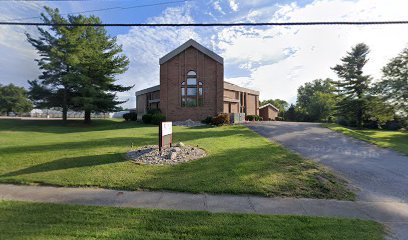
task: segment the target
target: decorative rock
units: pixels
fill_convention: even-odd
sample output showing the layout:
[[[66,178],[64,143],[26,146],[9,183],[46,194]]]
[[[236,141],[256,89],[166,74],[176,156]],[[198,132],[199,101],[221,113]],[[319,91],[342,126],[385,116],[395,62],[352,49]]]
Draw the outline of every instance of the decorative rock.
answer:
[[[180,147],[175,147],[170,150],[173,152],[180,152],[181,151]]]
[[[199,121],[194,121],[190,119],[189,119],[185,121],[177,121],[173,122],[174,127],[175,126],[192,127],[204,126],[206,124],[204,124]]]
[[[177,152],[175,152],[171,151],[168,155],[168,159],[173,160],[175,160],[177,156]]]
[[[157,145],[153,146],[144,146],[137,149],[131,151],[127,153],[127,158],[134,162],[138,164],[159,165],[163,165],[168,164],[172,165],[186,162],[200,158],[205,157],[206,155],[205,151],[197,147],[185,146],[182,142],[179,147],[166,148],[162,149],[162,152],[160,152]]]

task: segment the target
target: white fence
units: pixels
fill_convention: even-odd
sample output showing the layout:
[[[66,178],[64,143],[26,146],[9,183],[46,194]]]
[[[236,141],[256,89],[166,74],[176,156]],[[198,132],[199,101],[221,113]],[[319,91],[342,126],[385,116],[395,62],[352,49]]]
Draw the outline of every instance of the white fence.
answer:
[[[62,118],[62,113],[61,111],[53,110],[49,110],[35,109],[30,112],[30,117],[35,118]],[[113,113],[92,113],[90,118],[97,119],[104,119],[111,118],[112,114]],[[79,118],[84,118],[84,112],[76,112],[70,111],[67,113],[67,117],[72,119]]]

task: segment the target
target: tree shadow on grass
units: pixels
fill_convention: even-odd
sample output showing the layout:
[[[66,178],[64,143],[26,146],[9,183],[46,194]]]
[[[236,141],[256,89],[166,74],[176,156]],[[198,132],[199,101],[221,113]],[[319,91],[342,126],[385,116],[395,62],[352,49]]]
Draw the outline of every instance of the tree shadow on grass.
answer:
[[[57,133],[63,134],[66,133],[83,132],[104,131],[109,130],[130,129],[146,127],[154,125],[147,125],[132,121],[125,121],[103,120],[101,119],[95,120],[90,124],[86,124],[82,121],[76,120],[69,120],[65,123],[61,120],[30,120],[8,119],[0,119],[0,131],[9,131],[32,132]]]
[[[76,168],[95,166],[111,164],[127,161],[124,156],[120,152],[115,154],[108,154],[89,156],[85,156],[69,158],[64,158],[53,161],[40,164],[29,167],[1,175],[1,177],[13,177],[21,175],[53,171],[56,170],[64,170]]]
[[[78,141],[58,143],[49,144],[41,145],[43,144],[36,145],[22,146],[0,147],[2,153],[7,154],[28,153],[53,152],[71,150],[83,151],[87,149],[109,147],[131,147],[131,145],[137,146],[152,145],[158,145],[158,133],[147,133],[142,135],[142,137],[118,137],[95,139],[84,141]],[[243,128],[225,129],[221,131],[208,131],[208,128],[204,128],[185,131],[175,131],[173,135],[173,142],[198,140],[232,136],[233,135],[242,134],[242,135],[248,134],[248,129],[241,127]],[[243,136],[243,140],[250,140],[250,136],[246,138]]]
[[[251,132],[245,127],[243,126],[238,126],[216,127],[216,128],[209,126],[198,127],[190,128],[186,131],[181,131],[178,129],[173,129],[173,142],[183,141],[192,141],[205,139],[212,138],[216,138],[227,137],[235,135],[242,135],[243,140],[249,139],[254,136],[250,135]]]
[[[187,163],[159,169],[152,175],[143,179],[136,184],[139,186],[130,186],[131,189],[143,188],[155,190],[160,189],[176,191],[200,193],[204,192],[213,193],[244,194],[250,194],[274,196],[304,197],[321,198],[349,199],[353,198],[353,194],[348,190],[344,182],[320,167],[315,163],[309,161],[305,161],[297,155],[275,145],[264,144],[264,145],[256,147],[227,150],[220,153]]]
[[[117,137],[115,138],[111,138],[95,139],[87,141],[80,141],[72,142],[58,143],[43,145],[19,146],[8,147],[0,148],[3,154],[29,153],[42,152],[52,152],[59,151],[74,150],[83,151],[89,149],[95,148],[112,147],[128,147],[130,148],[132,144],[136,146],[148,145],[154,143],[154,137]]]

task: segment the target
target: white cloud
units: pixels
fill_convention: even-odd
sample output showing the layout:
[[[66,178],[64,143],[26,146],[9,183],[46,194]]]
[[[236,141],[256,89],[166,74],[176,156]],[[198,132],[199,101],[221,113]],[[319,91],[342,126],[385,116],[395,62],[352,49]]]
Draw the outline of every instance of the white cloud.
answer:
[[[225,13],[222,8],[220,2],[221,1],[214,1],[213,4],[214,9],[221,13],[222,14],[226,15],[225,14]]]
[[[369,56],[370,60],[366,66],[365,71],[378,79],[381,75],[381,69],[389,59],[395,56],[408,44],[408,33],[403,26],[396,26],[386,25],[384,26],[320,26],[286,27],[234,28],[226,28],[216,34],[211,41],[218,42],[218,47],[226,62],[238,64],[242,68],[249,69],[251,74],[235,77],[229,77],[230,70],[226,69],[226,80],[261,90],[261,99],[274,98],[280,98],[290,101],[295,99],[297,89],[301,84],[318,78],[337,77],[330,68],[339,63],[341,58],[357,43],[363,42],[369,45],[371,52]],[[272,7],[258,9],[252,15],[256,21],[323,21],[327,20],[334,21],[395,20],[403,20],[406,16],[407,2],[402,0],[390,2],[375,0],[362,0],[358,1],[336,0],[332,1],[322,0],[301,7],[294,3]]]
[[[229,0],[229,4],[232,11],[233,10],[235,12],[239,11],[238,10],[238,6],[239,7],[237,2],[234,0]]]
[[[27,41],[24,33],[27,32],[36,35],[36,28],[33,26],[16,26],[2,25],[0,28],[0,64],[1,68],[0,73],[0,83],[3,84],[11,83],[22,86],[27,86],[27,80],[33,80],[40,74],[36,63],[34,59],[39,58],[35,50]],[[14,3],[13,4],[4,2],[0,4],[0,6],[8,9],[8,11],[3,11],[0,19],[5,21],[27,17],[27,13],[38,12],[41,8],[39,4],[35,3],[18,4]]]
[[[131,107],[135,107],[135,99],[134,95],[135,91],[139,90],[159,84],[159,59],[166,54],[186,41],[192,38],[200,40],[199,36],[194,30],[194,28],[143,28],[133,27],[127,34],[117,35],[118,43],[123,45],[123,50],[130,60],[129,70],[124,74],[119,77],[119,83],[127,85],[135,85],[134,89],[126,93],[122,93],[121,99],[131,98],[126,106]],[[168,8],[159,16],[149,19],[148,22],[155,23],[190,23],[195,22],[191,16],[191,7],[184,5],[185,6]]]
[[[159,66],[158,59],[192,37],[207,47],[212,48],[225,59],[225,72],[226,80],[256,89],[261,91],[261,99],[272,98],[280,98],[290,101],[295,100],[297,88],[302,84],[317,78],[336,77],[331,69],[352,46],[360,42],[366,42],[371,49],[370,60],[365,68],[366,72],[378,78],[381,74],[381,67],[391,58],[395,56],[408,44],[408,33],[402,25],[396,26],[387,25],[383,26],[315,26],[293,27],[268,27],[246,28],[241,27],[225,28],[143,28],[133,27],[128,33],[117,36],[118,42],[123,45],[124,52],[130,59],[130,67],[126,73],[118,77],[121,84],[136,86],[131,91],[118,94],[121,99],[132,99],[126,106],[134,107],[134,91],[159,84]],[[276,5],[267,0],[213,0],[208,3],[194,3],[200,7],[194,9],[187,3],[179,7],[169,7],[158,16],[150,18],[147,22],[171,23],[194,22],[194,18],[201,22],[208,21],[208,15],[226,22],[250,21],[255,22],[309,21],[376,20],[405,20],[408,3],[404,0],[385,1],[379,0],[318,0],[303,6],[292,3]],[[35,27],[23,28],[0,26],[0,45],[0,81],[5,81],[9,78],[21,82],[23,86],[27,79],[32,79],[38,76],[38,69],[34,59],[37,55],[32,47],[26,42],[24,34],[26,30],[35,32]],[[30,16],[41,11],[37,5],[23,5],[28,9],[14,8],[11,4],[6,7],[13,15],[2,14],[2,18],[7,19]],[[199,9],[206,13],[207,18],[200,18]],[[223,11],[229,7],[233,13],[233,17]]]

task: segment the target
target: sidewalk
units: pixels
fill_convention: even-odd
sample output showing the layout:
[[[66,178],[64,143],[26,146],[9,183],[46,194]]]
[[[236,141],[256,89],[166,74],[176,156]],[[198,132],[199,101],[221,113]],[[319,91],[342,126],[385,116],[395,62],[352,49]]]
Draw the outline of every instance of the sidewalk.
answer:
[[[292,215],[335,217],[355,218],[378,221],[389,227],[394,234],[390,239],[408,239],[408,204],[395,202],[371,202],[357,201],[355,202],[347,201],[309,199],[279,198],[272,198],[253,196],[218,195],[166,192],[124,191],[90,188],[69,188],[42,186],[25,186],[4,184],[0,184],[0,199],[54,203],[123,207],[189,210],[200,210],[214,212],[246,213]]]

